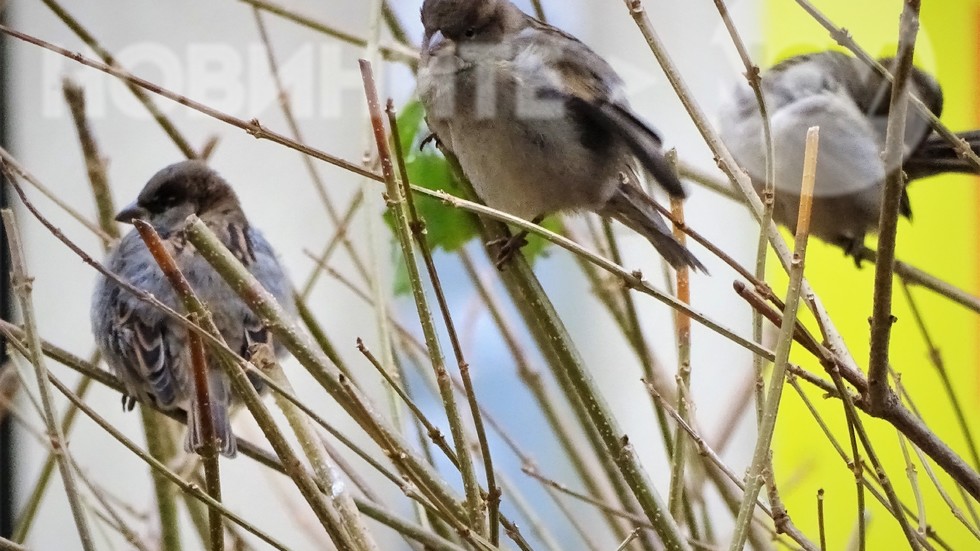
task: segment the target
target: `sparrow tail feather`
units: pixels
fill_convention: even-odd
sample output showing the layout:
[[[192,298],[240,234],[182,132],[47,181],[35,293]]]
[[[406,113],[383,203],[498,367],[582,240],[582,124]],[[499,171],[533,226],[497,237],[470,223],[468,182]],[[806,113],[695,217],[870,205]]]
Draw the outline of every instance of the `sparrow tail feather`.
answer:
[[[910,157],[905,163],[904,169],[911,180],[933,176],[948,172],[953,173],[976,174],[980,172],[971,162],[960,157],[954,148],[945,138],[934,134],[927,139]],[[965,140],[974,153],[980,155],[980,129],[966,132],[957,133],[957,137]]]
[[[209,387],[211,416],[216,438],[218,442],[218,450],[224,457],[234,458],[237,454],[237,442],[230,425],[229,407],[230,401],[228,382],[219,370],[209,369]],[[189,413],[187,436],[185,442],[185,450],[190,453],[200,453],[205,447],[203,432],[196,399],[192,399]]]
[[[652,203],[652,199],[637,186],[629,182],[623,182],[599,213],[604,216],[612,217],[646,238],[670,265],[676,268],[687,266],[707,274],[706,268],[691,252],[676,239],[660,214]]]
[[[640,163],[671,196],[685,198],[686,192],[674,168],[661,151],[662,141],[658,134],[625,107],[616,103],[605,101],[590,101],[574,96],[568,98],[574,107],[588,113],[609,131],[620,137]]]

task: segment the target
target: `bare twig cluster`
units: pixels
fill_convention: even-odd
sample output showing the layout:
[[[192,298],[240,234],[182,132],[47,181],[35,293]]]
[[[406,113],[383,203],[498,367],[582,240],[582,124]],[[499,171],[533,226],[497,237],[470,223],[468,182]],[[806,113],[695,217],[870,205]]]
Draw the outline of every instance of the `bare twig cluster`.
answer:
[[[721,142],[656,31],[641,0],[624,0],[627,9],[729,182],[681,162],[680,174],[745,204],[761,224],[755,266],[749,270],[711,242],[708,232],[689,227],[679,203],[667,212],[679,239],[695,239],[725,264],[727,272],[715,278],[733,286],[754,314],[751,339],[718,321],[718,313],[694,308],[688,270],[669,274],[666,292],[626,265],[613,231],[590,220],[585,240],[571,226],[556,232],[480,204],[451,154],[444,155],[461,191],[451,194],[412,174],[407,147],[418,128],[404,128],[391,100],[383,101],[375,75],[379,62],[417,68],[418,53],[388,1],[373,2],[371,31],[362,37],[268,0],[240,0],[252,11],[288,126],[285,133],[233,116],[129,73],[58,1],[42,0],[102,61],[95,60],[22,31],[0,25],[0,33],[79,62],[123,82],[187,158],[207,158],[216,141],[198,151],[156,104],[161,98],[298,153],[333,230],[295,298],[299,319],[295,321],[195,215],[188,218],[183,236],[262,320],[343,414],[343,421],[327,417],[301,399],[269,350],[254,350],[247,359],[224,343],[209,314],[148,223],[136,227],[181,300],[176,310],[108,270],[33,203],[24,188],[38,189],[108,248],[118,239],[105,154],[85,116],[84,91],[68,81],[64,88],[98,213],[93,219],[62,201],[9,152],[0,149],[0,167],[28,213],[81,260],[190,331],[199,403],[208,407],[205,355],[217,358],[267,441],[238,443],[257,470],[282,473],[303,501],[288,504],[303,514],[316,546],[361,551],[381,549],[382,530],[392,530],[407,548],[451,550],[606,548],[668,550],[770,548],[827,549],[823,493],[815,497],[814,512],[788,511],[778,488],[771,449],[782,400],[796,394],[841,459],[841,476],[854,478],[857,548],[868,546],[867,507],[873,499],[914,549],[954,548],[932,521],[948,513],[980,542],[980,460],[966,408],[957,398],[937,345],[907,287],[916,284],[980,313],[980,299],[895,259],[895,236],[903,174],[895,170],[886,187],[878,250],[862,254],[876,259],[875,306],[870,328],[871,354],[864,373],[806,275],[809,218],[819,145],[819,128],[808,134],[800,218],[792,250],[772,223],[774,149],[758,71],[722,0],[713,1],[739,53],[766,123],[767,178],[761,198]],[[100,366],[97,354],[85,359],[40,338],[41,315],[32,308],[31,280],[12,211],[3,212],[22,322],[0,321],[0,331],[19,355],[12,368],[0,367],[0,417],[9,413],[48,448],[49,457],[10,540],[0,539],[0,549],[25,549],[55,467],[60,474],[82,548],[95,550],[108,530],[138,549],[179,550],[188,537],[178,510],[186,508],[201,548],[287,548],[282,530],[223,501],[214,427],[203,425],[207,447],[199,460],[178,450],[174,430],[187,416],[141,403],[147,445],[141,446],[108,422],[86,398],[92,384],[122,391],[122,383]],[[537,458],[513,427],[498,419],[499,405],[474,380],[460,306],[450,301],[445,268],[429,237],[423,198],[463,212],[485,243],[507,237],[509,226],[529,231],[569,252],[643,371],[634,381],[649,396],[649,427],[656,427],[670,465],[669,487],[660,489],[599,386],[558,310],[527,260],[518,256],[499,274],[471,248],[456,251],[468,287],[504,343],[502,349],[545,423],[572,476]],[[274,16],[325,38],[365,49],[360,66],[370,120],[364,129],[372,147],[362,161],[350,161],[307,144],[282,81],[266,19]],[[745,476],[726,463],[727,434],[720,441],[703,435],[691,390],[693,326],[700,326],[753,355],[754,371],[738,416],[754,401],[758,435]],[[948,444],[952,431],[929,426],[888,359],[896,279],[911,307],[957,416],[967,446],[963,452]],[[146,465],[154,484],[155,509],[148,515],[108,492],[76,462],[67,442],[79,412]],[[395,314],[377,268],[385,259],[350,232],[371,193],[381,194],[380,184],[415,312],[409,320]],[[318,319],[332,314],[311,299],[311,290],[327,276],[359,298],[377,318],[378,335],[358,338],[356,356],[348,358]],[[906,89],[917,31],[919,1],[904,2],[888,129],[887,159],[899,158],[907,108],[925,109]],[[676,376],[664,367],[640,320],[648,297],[674,311],[678,362]],[[322,161],[364,185],[351,202],[342,206],[317,170]],[[803,0],[797,2],[843,44],[873,65],[849,36]],[[765,274],[767,255],[774,255],[790,279],[785,295],[776,295]],[[885,469],[885,448],[902,451],[910,493],[898,491],[900,477]],[[865,427],[873,418],[888,424],[898,436],[898,446],[873,440]],[[918,467],[943,499],[947,512],[926,508]],[[545,518],[528,493],[540,488],[563,518]],[[250,381],[264,380],[287,423],[280,423]],[[31,365],[39,398],[9,382]],[[930,113],[925,113],[966,159],[980,160]],[[334,256],[341,249],[352,259],[353,275],[335,268]],[[50,363],[66,367],[83,377],[74,389]],[[515,457],[525,478],[515,482],[502,464]],[[836,430],[826,418],[832,409],[842,412],[846,430]],[[813,533],[800,528],[802,515],[819,519]],[[379,497],[384,488],[405,496],[397,504]],[[419,404],[426,396],[437,397],[436,414]],[[148,541],[146,524],[159,525],[158,541]],[[774,348],[763,342],[767,326],[777,334]],[[375,403],[378,388],[388,397],[387,409]],[[814,390],[829,399],[818,407],[810,397]],[[548,3],[532,2],[542,20]]]

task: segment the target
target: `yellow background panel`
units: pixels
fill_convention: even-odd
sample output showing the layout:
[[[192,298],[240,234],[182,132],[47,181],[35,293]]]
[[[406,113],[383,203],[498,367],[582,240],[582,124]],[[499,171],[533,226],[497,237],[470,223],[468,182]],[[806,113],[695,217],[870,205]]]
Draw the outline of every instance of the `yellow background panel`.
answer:
[[[795,523],[815,539],[817,534],[816,496],[820,487],[826,490],[825,507],[829,549],[846,549],[855,534],[857,513],[855,480],[792,388],[786,387],[774,448],[775,467],[783,498]],[[961,176],[947,176],[914,182],[910,188],[914,219],[899,226],[898,258],[978,295],[978,277],[978,178]],[[924,3],[915,64],[935,75],[943,86],[946,101],[942,119],[953,131],[977,128],[980,109],[980,2],[973,0],[947,0]],[[869,352],[869,317],[872,311],[873,265],[859,269],[836,248],[812,241],[807,257],[807,274],[862,368],[866,368]],[[967,461],[973,462],[942,385],[900,287],[896,286],[894,331],[891,351],[892,363],[927,423]],[[980,433],[980,380],[977,339],[980,334],[980,317],[919,287],[911,290],[949,372],[974,434]],[[819,10],[848,31],[872,55],[891,55],[896,51],[901,0],[813,0]],[[765,0],[763,68],[793,54],[838,48],[825,30],[791,0]],[[954,517],[917,461],[918,480],[925,502],[926,520],[952,549],[978,549],[980,545]],[[901,498],[913,511],[916,507],[896,431],[881,421],[867,419],[865,423]],[[869,549],[907,548],[898,523],[868,494]],[[807,392],[849,456],[851,451],[840,402]],[[786,285],[780,269],[772,264],[769,272],[780,289]],[[797,351],[793,357],[819,373],[819,367]],[[954,501],[962,507],[964,499],[953,490]],[[952,489],[949,478],[939,475],[946,488]]]

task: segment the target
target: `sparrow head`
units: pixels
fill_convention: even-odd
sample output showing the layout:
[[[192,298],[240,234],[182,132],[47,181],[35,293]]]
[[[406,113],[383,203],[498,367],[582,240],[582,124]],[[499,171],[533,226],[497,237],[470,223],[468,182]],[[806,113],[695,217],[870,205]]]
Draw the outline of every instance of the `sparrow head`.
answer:
[[[194,214],[203,217],[212,214],[227,216],[242,216],[239,200],[229,184],[202,161],[190,160],[170,165],[157,172],[147,183],[135,201],[117,214],[116,221],[131,223],[135,218],[145,219],[161,232],[168,232],[181,226],[189,215]]]
[[[421,10],[421,18],[424,28],[424,37],[422,47],[423,53],[430,55],[436,52],[448,41],[455,43],[472,42],[499,42],[509,29],[511,24],[524,15],[508,0],[425,0]]]

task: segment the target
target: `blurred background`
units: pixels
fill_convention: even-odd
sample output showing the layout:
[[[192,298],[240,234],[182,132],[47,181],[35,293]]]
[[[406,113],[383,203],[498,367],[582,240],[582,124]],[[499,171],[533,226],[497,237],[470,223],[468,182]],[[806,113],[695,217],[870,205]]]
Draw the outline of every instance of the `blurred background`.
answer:
[[[131,202],[153,172],[183,156],[120,82],[42,49],[4,37],[1,86],[3,146],[62,200],[92,220],[96,214],[76,133],[62,94],[62,80],[69,77],[85,89],[90,122],[105,155],[116,205]],[[111,2],[79,1],[65,7],[132,73],[229,114],[284,133],[288,127],[280,109],[252,6],[246,1]],[[235,186],[250,219],[273,243],[298,287],[316,266],[309,253],[319,254],[335,230],[299,154],[162,99],[154,99],[196,149],[217,138],[210,164]],[[371,53],[275,15],[262,12],[306,144],[356,163],[373,151],[357,60]],[[535,270],[658,489],[665,491],[670,475],[637,360],[571,255],[555,247],[536,262]],[[574,34],[609,59],[627,82],[630,101],[687,163],[721,176],[708,150],[622,3],[591,0],[542,0],[548,21]],[[437,259],[481,401],[550,477],[577,486],[573,472],[517,372],[511,356],[455,253],[439,253]],[[794,519],[807,534],[815,533],[815,491],[827,489],[833,549],[845,548],[853,529],[853,481],[798,399],[786,399],[774,447],[777,476]],[[911,190],[916,223],[901,225],[899,257],[977,294],[976,179],[946,177],[920,182]],[[754,381],[750,354],[697,324],[694,329],[692,396],[699,429],[712,441],[729,438],[723,459],[739,474],[747,467],[755,440],[754,407],[743,407]],[[88,319],[89,296],[96,274],[38,224],[8,191],[24,235],[42,337],[84,358],[94,350]],[[925,4],[916,63],[936,75],[947,93],[944,120],[954,131],[980,124],[980,4],[972,0]],[[702,108],[713,116],[744,70],[712,2],[646,1],[655,26]],[[412,298],[393,293],[399,282],[397,244],[383,221],[382,186],[318,162],[315,169],[341,213],[363,191],[365,205],[354,218],[349,234],[396,318],[421,336]],[[296,549],[318,549],[314,521],[289,480],[241,458],[222,462],[225,498],[230,507]],[[833,40],[794,3],[784,0],[738,0],[727,4],[757,64],[765,67],[789,55],[833,47]],[[866,362],[873,268],[858,269],[835,248],[813,244],[807,272],[860,362]],[[307,300],[346,361],[360,372],[380,405],[389,400],[353,344],[360,337],[372,349],[381,349],[377,311],[340,279],[323,275]],[[147,467],[84,417],[70,433],[72,454],[94,480],[144,514],[152,514],[154,499]],[[977,317],[950,303],[916,290],[975,430],[978,418]],[[963,443],[927,357],[929,350],[911,322],[897,325],[892,357],[929,423],[958,450]],[[746,266],[754,264],[759,229],[742,205],[692,184],[688,223]],[[0,452],[0,535],[7,536],[35,483],[48,450],[8,416]],[[877,0],[861,3],[827,0],[815,3],[874,55],[894,52],[901,1]],[[696,244],[691,246],[713,274],[693,277],[692,306],[745,337],[751,336],[751,310],[730,288],[735,275]],[[514,479],[565,549],[580,549],[580,537],[540,486],[521,473],[522,461],[492,436],[497,468]],[[79,544],[59,480],[54,476],[26,543],[32,549],[77,549]],[[363,39],[372,33],[372,2],[279,0],[277,4]],[[6,25],[73,50],[92,53],[42,2],[11,2],[2,13]],[[637,298],[638,316],[660,364],[672,378],[677,361],[672,310],[646,297]],[[293,360],[284,365],[300,398],[367,448],[371,443]],[[642,270],[659,288],[666,288],[661,263],[645,240],[617,226],[626,268]],[[122,412],[118,394],[95,384],[85,400],[139,443],[143,439],[139,414]],[[29,196],[72,240],[96,258],[102,255],[99,238],[33,189]],[[378,61],[384,94],[402,108],[414,97],[414,76],[405,64]],[[417,0],[398,0],[391,7],[417,44],[421,36]],[[410,379],[426,412],[448,434],[438,398],[427,392],[422,378]],[[499,280],[478,243],[467,245],[482,278],[502,297]],[[974,541],[961,527],[940,515],[929,518],[951,543]],[[405,517],[412,513],[398,488],[374,479],[371,484]],[[897,526],[870,508],[875,541],[883,546]],[[340,251],[331,260],[331,268],[348,279],[358,272],[350,254]],[[263,436],[245,412],[236,421],[236,434],[260,443]],[[893,429],[875,426],[894,463],[902,462]],[[613,549],[618,543],[602,525],[592,535],[600,549]],[[380,528],[383,549],[405,549],[405,541]],[[118,534],[97,533],[106,550],[127,548]],[[769,269],[778,295],[785,284],[775,263]],[[842,428],[840,408],[828,403],[828,418]],[[569,228],[584,234],[585,220],[569,216]],[[189,530],[183,531],[188,550],[201,545]],[[74,373],[54,365],[62,380],[76,381]],[[900,301],[899,320],[909,319],[907,303]],[[730,520],[717,526],[723,542]],[[573,512],[590,511],[584,504],[572,503]],[[30,411],[22,392],[16,406]],[[145,537],[159,534],[147,521]],[[5,317],[13,309],[4,294]],[[381,44],[394,43],[386,29]]]

